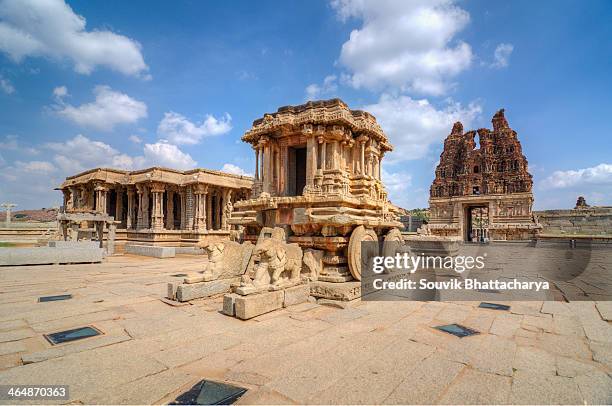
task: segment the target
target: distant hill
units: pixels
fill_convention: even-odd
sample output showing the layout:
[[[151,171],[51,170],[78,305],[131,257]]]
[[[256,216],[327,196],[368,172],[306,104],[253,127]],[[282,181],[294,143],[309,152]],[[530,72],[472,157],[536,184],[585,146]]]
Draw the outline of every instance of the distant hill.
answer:
[[[54,221],[57,216],[57,209],[51,209],[43,208],[38,210],[24,210],[12,211],[11,214],[12,221],[19,222],[28,222],[26,221],[43,222]],[[0,221],[4,221],[6,217],[6,213],[2,210],[0,213]]]

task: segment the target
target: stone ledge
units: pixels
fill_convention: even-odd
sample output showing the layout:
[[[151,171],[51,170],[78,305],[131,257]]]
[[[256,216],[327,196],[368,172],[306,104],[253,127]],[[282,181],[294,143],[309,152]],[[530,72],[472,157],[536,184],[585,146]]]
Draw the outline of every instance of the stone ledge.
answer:
[[[126,244],[124,249],[125,253],[134,255],[147,256],[159,258],[171,258],[175,257],[175,247],[167,247],[144,245]]]
[[[218,294],[230,292],[231,286],[240,282],[240,277],[233,278],[221,279],[212,281],[184,284],[168,283],[168,298],[174,300],[181,302],[185,302],[196,299],[209,297]]]
[[[53,248],[84,248],[86,249],[93,248],[91,249],[100,248],[100,243],[97,241],[48,241],[47,246]]]
[[[54,264],[83,263],[89,263],[102,262],[104,254],[104,250],[100,248],[64,248],[42,247],[37,247],[33,248],[0,248],[0,266],[11,265],[31,265]]]

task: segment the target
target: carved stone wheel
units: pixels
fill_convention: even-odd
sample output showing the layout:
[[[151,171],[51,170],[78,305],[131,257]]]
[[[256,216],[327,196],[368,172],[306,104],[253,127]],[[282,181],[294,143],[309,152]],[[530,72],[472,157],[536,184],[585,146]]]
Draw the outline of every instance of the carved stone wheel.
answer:
[[[349,240],[348,253],[348,263],[350,272],[355,279],[359,281],[361,280],[362,267],[368,266],[362,262],[362,249],[361,242],[378,242],[378,238],[375,232],[371,229],[367,229],[362,225],[361,225],[354,229]],[[378,255],[377,249],[376,252],[372,252],[372,255]]]
[[[398,228],[393,228],[388,231],[385,235],[383,240],[382,249],[382,256],[389,257],[394,257],[398,252],[402,253],[407,252],[411,255],[410,251],[405,247],[403,245],[403,237],[401,233]]]

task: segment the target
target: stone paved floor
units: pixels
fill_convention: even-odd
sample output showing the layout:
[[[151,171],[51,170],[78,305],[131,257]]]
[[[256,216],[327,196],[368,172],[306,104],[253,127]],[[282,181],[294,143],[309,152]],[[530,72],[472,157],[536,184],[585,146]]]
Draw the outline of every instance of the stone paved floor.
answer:
[[[515,403],[572,404],[612,402],[612,302],[513,302],[511,312],[479,309],[476,302],[363,302],[344,310],[307,303],[243,322],[220,314],[220,299],[198,301],[191,305],[172,307],[159,300],[165,294],[167,282],[178,279],[170,275],[202,268],[202,257],[186,256],[169,259],[117,256],[103,264],[87,265],[17,267],[0,267],[0,384],[69,384],[71,402],[141,404],[168,402],[203,378],[230,382],[250,389],[239,403],[370,403]],[[91,324],[103,331],[105,335],[52,347],[43,339],[43,334]],[[431,326],[455,322],[480,330],[483,334],[460,339],[435,330]],[[37,303],[38,296],[71,293],[75,299],[61,302]]]

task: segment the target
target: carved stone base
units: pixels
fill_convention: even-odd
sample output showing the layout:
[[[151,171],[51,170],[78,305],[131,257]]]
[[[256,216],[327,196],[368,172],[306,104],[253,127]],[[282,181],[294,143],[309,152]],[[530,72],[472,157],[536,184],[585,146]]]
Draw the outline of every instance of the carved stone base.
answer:
[[[317,280],[329,282],[347,282],[353,280],[353,276],[351,274],[347,264],[347,259],[345,256],[337,255],[331,253],[327,253],[322,257],[323,268]]]
[[[234,293],[229,293],[224,296],[223,307],[223,313],[229,316],[233,316],[245,320],[282,308],[307,302],[310,295],[310,287],[306,284],[302,284],[277,291],[259,293],[245,296]]]
[[[353,300],[361,297],[361,283],[356,281],[343,283],[337,283],[320,281],[310,283],[310,295],[318,298],[322,298],[334,300],[347,301]]]

